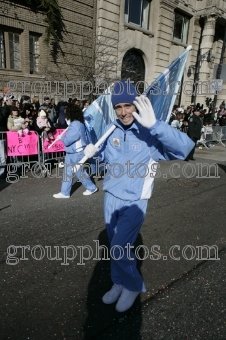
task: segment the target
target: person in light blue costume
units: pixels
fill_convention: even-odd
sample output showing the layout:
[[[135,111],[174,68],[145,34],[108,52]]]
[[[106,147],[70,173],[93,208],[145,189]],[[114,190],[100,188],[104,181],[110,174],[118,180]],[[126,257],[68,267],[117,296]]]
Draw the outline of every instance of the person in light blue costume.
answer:
[[[59,137],[65,145],[66,151],[65,163],[63,177],[62,181],[61,192],[52,196],[55,198],[70,198],[70,194],[73,182],[73,167],[82,159],[84,155],[83,150],[87,144],[85,130],[84,120],[82,110],[76,105],[71,104],[67,106],[66,111],[67,123],[69,124],[68,128],[66,132],[63,136]],[[90,195],[98,191],[98,189],[94,183],[91,180],[85,169],[82,167],[77,171],[76,176],[81,182],[86,189],[83,195]]]
[[[134,86],[128,79],[115,83],[112,94],[112,103],[118,119],[113,122],[116,128],[103,144],[99,150],[91,143],[84,150],[84,154],[89,158],[94,156],[95,154],[109,166],[103,184],[103,190],[105,191],[104,206],[105,221],[111,248],[111,278],[113,282],[112,288],[101,298],[106,305],[117,302],[116,307],[117,312],[124,312],[132,306],[139,293],[146,291],[143,279],[136,266],[136,258],[133,252],[133,246],[144,220],[149,197],[151,197],[157,162],[161,160],[185,159],[194,145],[192,141],[186,134],[175,129],[164,122],[156,119],[152,106],[147,97],[143,96],[138,97]]]

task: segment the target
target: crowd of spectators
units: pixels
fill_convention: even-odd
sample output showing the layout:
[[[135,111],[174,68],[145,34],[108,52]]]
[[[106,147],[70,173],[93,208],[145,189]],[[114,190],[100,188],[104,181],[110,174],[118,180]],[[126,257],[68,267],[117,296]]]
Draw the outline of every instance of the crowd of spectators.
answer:
[[[67,101],[59,101],[56,106],[55,99],[48,96],[45,96],[42,104],[40,104],[38,96],[33,97],[33,99],[26,95],[22,96],[20,100],[15,99],[13,95],[9,94],[0,99],[0,131],[16,131],[22,136],[30,131],[37,131],[40,135],[43,131],[52,132],[57,128],[63,129],[67,128],[67,124],[65,112],[66,106],[70,103],[77,105],[84,111],[89,106],[89,102],[86,100],[82,103],[76,98],[71,98]],[[51,139],[49,135],[46,139]]]
[[[0,132],[11,131],[18,133],[19,137],[24,137],[25,135],[30,134],[30,131],[36,131],[41,136],[42,134],[44,141],[51,143],[54,139],[54,131],[57,129],[66,129],[68,126],[65,113],[67,105],[71,103],[80,107],[83,112],[89,106],[89,102],[86,100],[81,102],[76,98],[71,98],[67,101],[59,101],[56,105],[55,99],[48,96],[43,97],[43,103],[40,104],[39,97],[35,95],[31,100],[30,96],[24,95],[18,101],[12,94],[8,94],[3,97],[0,97]],[[6,157],[4,135],[0,133],[0,178],[5,176],[5,167],[8,157]],[[16,162],[17,157],[13,157],[13,162]]]
[[[226,126],[226,110],[225,101],[223,101],[219,107],[214,108],[213,102],[210,102],[208,107],[204,109],[203,106],[198,103],[195,105],[190,105],[185,108],[183,104],[179,107],[180,106],[174,105],[169,121],[169,124],[174,128],[178,129],[187,133],[191,139],[191,135],[196,135],[194,142],[195,141],[210,148],[214,145],[206,141],[206,136],[212,134],[214,126],[219,126],[223,127]],[[193,160],[193,154],[191,157]],[[199,147],[202,148],[202,146]]]
[[[174,105],[169,121],[169,124],[175,128],[179,129],[182,131],[187,132],[188,125],[189,121],[189,119],[192,115],[195,109],[200,111],[200,116],[199,116],[201,120],[202,126],[226,126],[226,108],[224,100],[219,107],[220,108],[216,107],[214,111],[211,105],[207,108],[203,109],[203,103],[201,106],[198,102],[196,105],[190,105],[185,108],[183,104],[179,107],[180,106]]]

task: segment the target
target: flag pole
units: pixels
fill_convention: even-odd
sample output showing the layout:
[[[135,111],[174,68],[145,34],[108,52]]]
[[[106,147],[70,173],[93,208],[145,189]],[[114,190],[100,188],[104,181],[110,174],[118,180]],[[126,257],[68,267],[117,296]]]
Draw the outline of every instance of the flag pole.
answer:
[[[107,138],[114,130],[116,127],[117,126],[113,124],[105,133],[98,141],[95,145],[96,148],[98,148]],[[75,174],[86,161],[88,158],[89,157],[85,156],[79,161],[80,162],[73,167],[73,171]]]
[[[52,147],[59,139],[55,139],[48,147],[48,149]],[[61,137],[68,129],[68,127],[58,136],[56,137]]]

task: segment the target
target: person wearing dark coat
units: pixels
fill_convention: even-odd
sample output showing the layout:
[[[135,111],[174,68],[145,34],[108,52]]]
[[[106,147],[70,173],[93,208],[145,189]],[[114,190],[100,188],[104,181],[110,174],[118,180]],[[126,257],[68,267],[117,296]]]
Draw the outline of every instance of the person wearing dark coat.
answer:
[[[8,117],[9,117],[11,112],[10,109],[11,108],[14,97],[15,96],[10,95],[6,95],[3,100],[4,100],[4,106],[1,107],[0,118],[0,131],[7,131],[7,125]]]
[[[195,160],[193,156],[194,156],[195,148],[197,141],[200,139],[201,135],[202,123],[200,117],[201,112],[199,107],[196,107],[193,111],[193,115],[189,118],[188,125],[188,129],[187,133],[190,138],[195,142],[195,146],[194,147],[191,151],[186,159],[187,161],[190,160]]]
[[[66,119],[66,108],[68,104],[67,102],[63,102],[61,106],[59,108],[59,116],[57,122],[57,128],[64,129],[68,127],[68,125]]]
[[[219,120],[219,125],[222,126],[226,126],[226,113],[222,114],[222,115]]]
[[[225,108],[225,101],[222,101],[222,102],[219,108],[221,109],[219,110],[224,110]]]
[[[34,130],[34,123],[36,119],[32,113],[33,111],[33,105],[30,103],[25,103],[23,109],[23,111],[21,113],[21,117],[25,119],[25,124],[29,131],[30,130]]]

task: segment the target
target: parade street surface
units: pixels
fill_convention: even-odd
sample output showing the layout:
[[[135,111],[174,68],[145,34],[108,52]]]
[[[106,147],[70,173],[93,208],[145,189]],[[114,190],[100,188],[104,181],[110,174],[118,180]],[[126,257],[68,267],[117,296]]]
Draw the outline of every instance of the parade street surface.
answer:
[[[225,231],[226,209],[226,149],[222,146],[215,146],[210,149],[195,149],[195,161],[175,161],[181,167],[175,167],[175,178],[163,175],[156,179],[153,195],[149,202],[145,221],[136,243],[140,258],[145,257],[146,250],[156,246],[157,255],[138,262],[148,291],[139,295],[131,309],[124,313],[115,312],[115,305],[104,305],[101,298],[112,285],[109,274],[110,260],[95,260],[96,253],[90,254],[90,248],[94,250],[98,240],[100,245],[108,246],[103,215],[103,202],[102,179],[96,180],[99,191],[92,196],[84,196],[82,186],[77,182],[73,187],[71,199],[55,199],[51,196],[60,190],[61,178],[35,178],[28,173],[28,177],[12,184],[0,179],[1,200],[0,205],[1,250],[0,277],[1,307],[0,312],[0,340],[60,340],[101,339],[188,340],[202,339],[209,340],[226,339],[226,238]],[[216,164],[215,168],[210,168],[211,176],[185,176],[181,169],[186,165],[186,175],[195,163]],[[160,163],[161,174],[166,174],[173,161]],[[194,253],[206,246],[201,257]],[[173,256],[169,256],[169,250],[174,245]],[[218,173],[214,173],[217,165]]]

